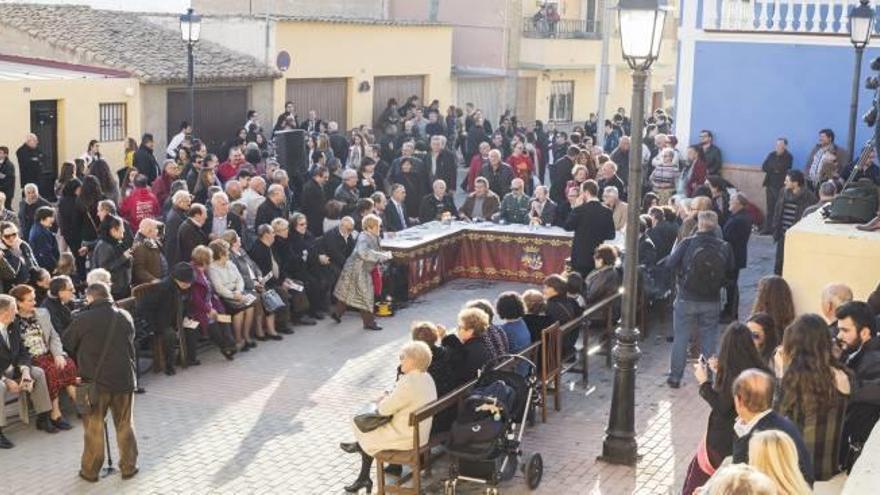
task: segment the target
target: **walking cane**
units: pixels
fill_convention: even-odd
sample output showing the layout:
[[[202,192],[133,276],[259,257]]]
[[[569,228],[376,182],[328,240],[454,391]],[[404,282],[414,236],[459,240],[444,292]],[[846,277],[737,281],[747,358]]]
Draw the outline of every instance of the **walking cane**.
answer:
[[[105,440],[107,462],[107,466],[102,470],[101,477],[105,478],[113,474],[116,470],[113,465],[109,437],[109,432],[107,428],[107,423],[106,418],[103,420],[103,424]]]

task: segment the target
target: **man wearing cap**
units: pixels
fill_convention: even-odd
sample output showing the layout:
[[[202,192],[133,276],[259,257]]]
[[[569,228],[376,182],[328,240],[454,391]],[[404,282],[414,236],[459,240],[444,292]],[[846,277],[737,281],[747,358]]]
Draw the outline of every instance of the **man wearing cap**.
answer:
[[[174,363],[177,361],[175,349],[175,342],[177,338],[176,329],[186,332],[186,349],[193,349],[197,342],[197,332],[184,330],[182,325],[183,315],[183,309],[188,305],[189,290],[194,277],[193,269],[188,263],[179,262],[172,269],[170,275],[158,281],[146,285],[142,292],[136,296],[137,311],[145,318],[153,332],[160,337],[165,363],[165,375],[175,375]],[[197,359],[191,358],[189,353],[184,350],[188,365],[195,366],[201,364]]]

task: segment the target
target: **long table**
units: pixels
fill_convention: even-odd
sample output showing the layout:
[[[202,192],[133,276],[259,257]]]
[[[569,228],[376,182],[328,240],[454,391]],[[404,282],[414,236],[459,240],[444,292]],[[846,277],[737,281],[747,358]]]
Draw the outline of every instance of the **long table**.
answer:
[[[409,298],[413,298],[455,278],[470,278],[512,281],[531,283],[541,283],[546,276],[564,271],[566,258],[570,257],[573,234],[558,227],[550,227],[507,224],[455,222],[444,224],[435,221],[410,228],[383,239],[380,245],[393,253],[393,263],[406,268]]]

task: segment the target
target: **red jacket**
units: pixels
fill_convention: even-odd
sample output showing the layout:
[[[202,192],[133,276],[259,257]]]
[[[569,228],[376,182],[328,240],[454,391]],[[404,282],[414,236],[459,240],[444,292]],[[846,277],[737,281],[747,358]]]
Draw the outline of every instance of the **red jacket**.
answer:
[[[229,179],[236,177],[238,173],[245,161],[234,165],[231,161],[227,160],[219,165],[217,169],[217,175],[221,181],[225,184]]]
[[[471,158],[469,166],[469,170],[467,178],[467,192],[474,192],[474,183],[476,179],[479,175],[483,165],[487,163],[485,158],[478,153]]]
[[[136,232],[141,221],[146,218],[155,218],[159,216],[161,210],[157,199],[150,189],[145,188],[135,188],[123,201],[120,207],[120,213],[129,223]]]

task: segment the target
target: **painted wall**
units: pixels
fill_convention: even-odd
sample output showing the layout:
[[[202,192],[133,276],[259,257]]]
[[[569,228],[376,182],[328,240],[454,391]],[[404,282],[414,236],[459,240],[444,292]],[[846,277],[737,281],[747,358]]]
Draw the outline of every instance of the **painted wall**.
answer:
[[[215,16],[207,15],[202,18],[201,39],[209,40],[231,50],[246,54],[274,67],[275,61],[274,37],[271,33],[274,28],[273,21],[268,24],[270,35],[267,40],[266,34],[267,24],[263,18],[240,16]],[[179,18],[175,15],[152,15],[144,17],[150,21],[163,27],[177,31],[179,27]]]
[[[712,129],[722,150],[725,162],[759,167],[778,135],[788,137],[796,166],[802,167],[816,141],[819,128],[834,129],[839,144],[846,147],[853,64],[853,49],[848,46],[829,46],[788,43],[774,43],[697,41],[694,62],[690,140],[695,143],[701,128]],[[859,118],[869,107],[873,94],[860,86]],[[869,61],[880,54],[880,49],[868,49],[865,54],[865,65],[861,80],[870,73]],[[870,130],[859,120],[857,127],[857,145],[869,138]],[[747,60],[749,63],[730,63],[736,60]]]
[[[425,100],[439,99],[441,103],[450,102],[452,96],[450,70],[451,62],[452,28],[444,26],[385,26],[297,22],[280,22],[276,28],[276,49],[290,52],[292,61],[291,68],[274,84],[274,109],[280,113],[285,100],[286,80],[290,78],[349,78],[348,126],[353,127],[362,124],[372,125],[373,91],[357,92],[357,84],[362,81],[372,82],[374,76],[415,75],[426,75]]]
[[[352,18],[383,18],[386,0],[241,0],[192,0],[192,6],[199,12],[210,14],[262,14],[267,12],[278,15],[336,16]]]
[[[5,117],[0,120],[0,143],[9,147],[14,162],[14,152],[23,143],[25,135],[30,132],[30,102],[36,100],[57,100],[58,110],[58,164],[81,156],[85,151],[89,140],[99,138],[99,104],[104,103],[126,103],[127,111],[126,136],[139,137],[141,133],[141,104],[139,84],[137,80],[124,78],[107,78],[58,81],[0,81],[0,107]],[[124,141],[100,143],[102,153],[113,169],[122,164],[124,153]]]

